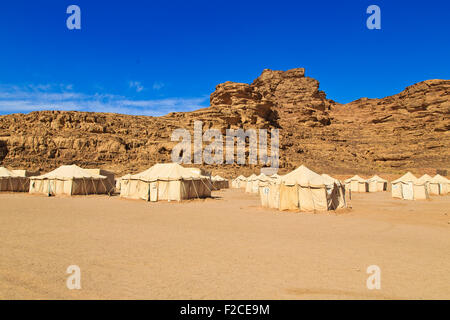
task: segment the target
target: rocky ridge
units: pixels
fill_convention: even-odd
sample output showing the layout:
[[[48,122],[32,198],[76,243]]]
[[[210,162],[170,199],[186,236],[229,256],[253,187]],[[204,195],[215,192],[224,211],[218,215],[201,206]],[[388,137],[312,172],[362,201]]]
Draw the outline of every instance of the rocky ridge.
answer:
[[[362,98],[347,104],[339,104],[327,98],[325,93],[319,89],[319,81],[306,76],[303,67],[286,71],[275,71],[267,69],[251,84],[228,82],[217,85],[210,98],[210,107],[190,112],[171,113],[161,117],[134,116],[117,114],[62,111],[45,111],[0,116],[0,162],[6,166],[46,171],[63,164],[75,163],[87,167],[100,167],[112,170],[119,174],[142,170],[157,162],[170,162],[170,155],[175,142],[170,141],[171,133],[178,128],[193,129],[194,120],[203,120],[203,129],[218,128],[224,133],[227,128],[280,128],[280,168],[283,173],[303,163],[320,172],[345,173],[393,173],[411,169],[436,169],[449,168],[450,144],[450,80],[430,80],[415,84],[395,95],[379,99]],[[259,166],[222,165],[224,166],[205,166],[215,172],[230,176],[240,173],[247,174],[257,170]]]

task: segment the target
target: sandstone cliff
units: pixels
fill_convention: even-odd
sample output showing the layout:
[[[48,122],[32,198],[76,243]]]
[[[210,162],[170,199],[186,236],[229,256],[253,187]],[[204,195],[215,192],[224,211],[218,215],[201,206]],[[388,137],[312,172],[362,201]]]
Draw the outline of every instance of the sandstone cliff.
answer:
[[[227,128],[280,128],[280,164],[282,173],[303,163],[320,172],[345,173],[399,172],[409,169],[424,169],[449,168],[450,144],[450,80],[429,80],[413,85],[396,95],[379,99],[363,98],[344,105],[329,100],[324,92],[319,90],[319,81],[305,76],[305,69],[299,68],[286,71],[274,71],[266,69],[252,84],[226,82],[217,86],[210,99],[210,107],[190,112],[169,114],[162,117],[153,117],[100,113],[48,111],[0,116],[0,162],[6,166],[46,171],[63,164],[75,163],[87,167],[101,167],[113,170],[120,174],[144,169],[156,162],[170,161],[170,152],[175,143],[170,141],[171,134],[177,127],[192,129],[194,120],[203,120],[205,130],[209,128],[218,128],[224,133]],[[225,165],[220,167],[207,166],[210,170],[227,175],[246,174],[257,170],[258,166]]]

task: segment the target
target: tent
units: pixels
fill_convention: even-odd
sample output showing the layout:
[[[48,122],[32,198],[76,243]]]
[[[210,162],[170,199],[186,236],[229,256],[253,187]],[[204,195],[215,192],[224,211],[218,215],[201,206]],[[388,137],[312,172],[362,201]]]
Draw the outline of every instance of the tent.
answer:
[[[274,208],[279,209],[280,189],[281,180],[281,176],[277,175],[272,175],[268,181],[263,184],[260,190],[260,197],[262,206],[265,207]]]
[[[374,175],[374,176],[370,178],[367,180],[368,184],[368,191],[371,192],[375,192],[386,191],[387,189],[387,185],[388,181],[382,178],[377,175]]]
[[[302,211],[319,210],[319,211],[332,210],[345,206],[340,199],[339,188],[334,178],[321,176],[302,165],[293,171],[285,175],[280,178],[279,210],[298,210]]]
[[[112,193],[114,192],[115,184],[115,174],[112,172],[102,169],[84,169],[87,171],[94,174],[99,175],[105,176],[107,177],[106,184],[107,182],[108,193]]]
[[[29,186],[29,179],[21,176],[9,170],[4,167],[0,167],[0,191],[17,192],[28,192]]]
[[[276,181],[276,179],[268,176],[263,173],[262,173],[256,178],[258,191],[260,198],[261,204],[264,208],[269,206],[269,202],[270,186],[272,183]]]
[[[334,207],[337,208],[343,208],[347,207],[346,200],[345,195],[346,197],[346,193],[345,186],[341,181],[326,174],[322,174],[322,178],[323,177],[329,180],[327,185],[331,185],[334,182],[338,190],[338,195],[337,202],[334,203]],[[333,199],[334,201],[337,199]]]
[[[428,191],[425,182],[421,181],[415,177],[412,173],[409,172],[399,178],[391,182],[392,186],[392,197],[407,200],[412,200],[429,199]]]
[[[247,179],[246,178],[245,176],[241,175],[239,176],[233,180],[232,181],[232,188],[245,188]]]
[[[253,174],[247,178],[246,189],[245,187],[245,192],[251,193],[253,189],[253,184],[255,180],[258,177],[254,174]]]
[[[344,181],[346,188],[352,192],[358,193],[364,192],[368,192],[368,184],[367,180],[364,179],[357,175],[354,176]]]
[[[31,171],[24,169],[26,170],[21,169],[17,169],[15,170],[11,170],[12,172],[18,176],[23,177],[28,177],[41,175],[39,171]]]
[[[228,180],[218,175],[211,177],[211,179],[214,190],[218,190],[222,189],[229,188],[229,184]]]
[[[122,182],[127,180],[131,180],[130,179],[132,175],[131,174],[127,174],[115,180],[115,185],[116,191],[120,192],[122,186]]]
[[[30,177],[30,187],[29,192],[49,195],[76,195],[99,194],[106,194],[110,192],[108,185],[107,177],[90,172],[75,165],[64,165],[46,174],[39,176]]]
[[[128,180],[122,180],[120,194],[121,197],[135,199],[142,199],[147,201],[172,200],[179,201],[187,199],[211,197],[210,178],[202,175],[194,168],[185,168],[176,163],[169,163],[167,164],[156,164],[147,170],[131,176]]]
[[[438,174],[437,173],[429,182],[429,188],[430,194],[435,195],[445,195],[449,193],[450,191],[450,180]]]

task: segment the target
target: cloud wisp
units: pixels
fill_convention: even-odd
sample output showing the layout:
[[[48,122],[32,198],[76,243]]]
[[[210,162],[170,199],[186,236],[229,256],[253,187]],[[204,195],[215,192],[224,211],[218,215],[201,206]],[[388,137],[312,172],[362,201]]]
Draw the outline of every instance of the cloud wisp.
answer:
[[[190,111],[206,107],[208,97],[185,98],[143,99],[135,99],[121,95],[111,94],[88,94],[71,91],[72,85],[59,86],[52,85],[22,86],[24,87],[14,86],[0,85],[0,114],[19,113],[25,113],[33,111],[48,110],[103,112],[128,114],[133,115],[162,116],[170,112]]]

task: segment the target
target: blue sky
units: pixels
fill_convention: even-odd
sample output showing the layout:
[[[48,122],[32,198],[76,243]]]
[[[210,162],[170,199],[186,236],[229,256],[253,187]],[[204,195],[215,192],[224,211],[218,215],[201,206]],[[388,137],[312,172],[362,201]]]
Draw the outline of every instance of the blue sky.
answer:
[[[173,111],[187,111],[208,106],[210,94],[218,83],[230,81],[251,83],[265,68],[278,70],[305,67],[307,76],[318,79],[329,98],[344,103],[363,97],[383,97],[397,93],[413,83],[433,78],[450,79],[450,2],[441,0],[413,1],[400,0],[292,1],[170,1],[110,1],[78,0],[32,1],[17,0],[0,2],[0,114],[48,109],[77,110],[152,115],[161,115]],[[366,7],[376,3],[381,9],[381,30],[367,30],[366,25]],[[66,7],[76,3],[81,9],[81,30],[68,30],[66,26]]]

